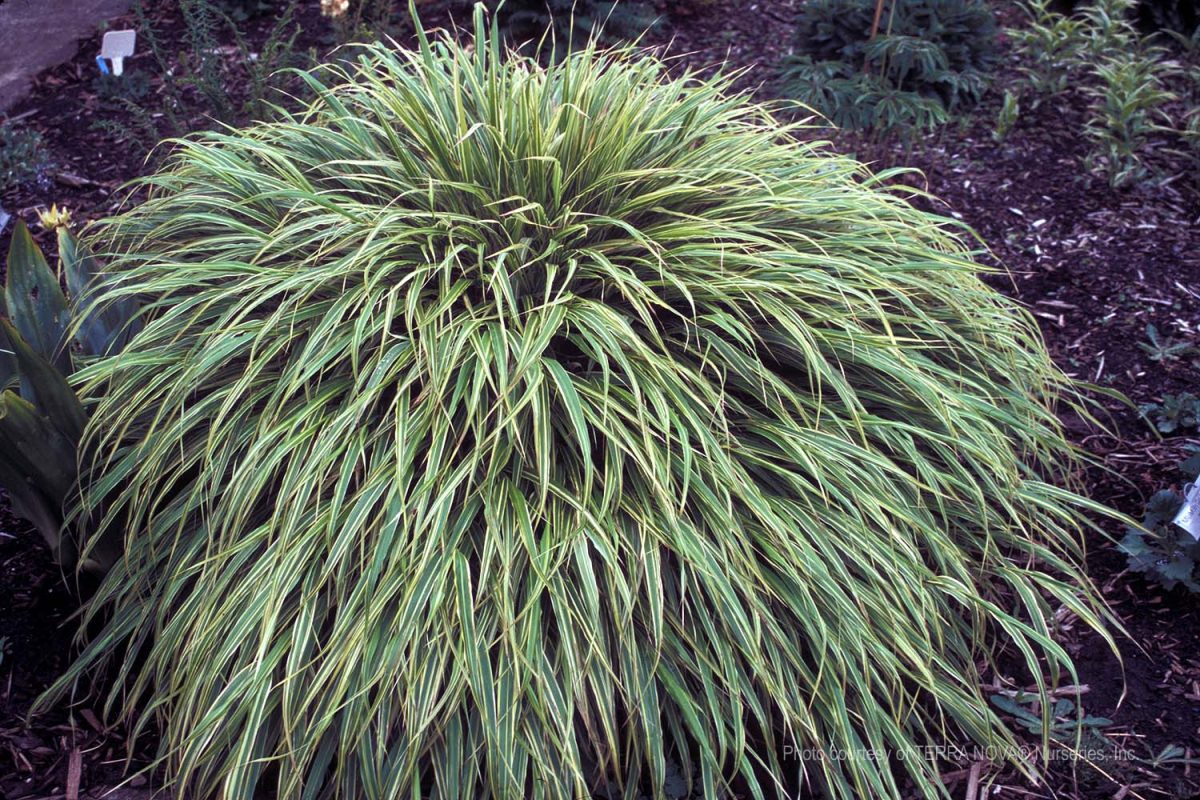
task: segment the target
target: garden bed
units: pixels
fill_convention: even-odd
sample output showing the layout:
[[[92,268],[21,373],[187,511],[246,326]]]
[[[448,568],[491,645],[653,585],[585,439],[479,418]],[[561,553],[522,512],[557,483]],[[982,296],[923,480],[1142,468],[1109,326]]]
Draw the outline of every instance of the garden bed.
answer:
[[[929,193],[941,199],[940,209],[973,227],[1007,271],[988,279],[1034,313],[1053,358],[1070,376],[1126,394],[1136,405],[1200,386],[1200,368],[1189,359],[1150,360],[1147,325],[1167,335],[1200,338],[1200,200],[1178,181],[1152,182],[1117,191],[1082,168],[1085,145],[1079,136],[1084,110],[1070,103],[1051,103],[1023,116],[1003,143],[990,136],[1001,94],[994,90],[965,122],[949,124],[914,147],[871,147],[852,135],[834,141],[836,147],[870,154],[878,167],[909,165],[922,169]],[[1096,535],[1090,539],[1089,571],[1125,623],[1132,642],[1123,642],[1124,672],[1095,635],[1079,633],[1065,643],[1080,667],[1081,701],[1089,713],[1112,719],[1104,734],[1135,757],[1089,765],[1063,761],[1051,768],[1048,782],[1035,787],[1009,771],[994,772],[969,762],[952,769],[957,797],[991,781],[999,797],[1190,797],[1200,792],[1200,767],[1182,763],[1200,757],[1200,598],[1179,589],[1167,592],[1128,572],[1113,540]],[[60,672],[70,651],[72,599],[37,536],[0,507],[0,638],[5,644],[0,670],[0,797],[11,799],[98,797],[118,782],[126,753],[120,734],[101,730],[98,709],[62,709],[24,724],[31,699]],[[40,76],[32,93],[10,115],[41,131],[54,162],[46,185],[0,198],[5,208],[30,222],[51,202],[70,208],[79,223],[114,211],[120,184],[144,172],[145,149],[97,120],[123,118],[94,93],[96,40],[85,42],[77,58]],[[1099,429],[1077,418],[1063,419],[1073,440],[1100,462],[1083,476],[1086,496],[1136,517],[1153,491],[1181,483],[1177,467],[1190,440],[1182,436],[1158,437],[1132,407],[1100,395],[1106,429]],[[728,0],[674,16],[669,34],[677,67],[710,68],[728,55],[732,67],[745,69],[737,84],[770,98],[772,77],[789,46],[795,0],[746,4]],[[328,46],[315,3],[300,16],[300,50]],[[169,50],[183,38],[182,24],[166,4],[154,13]],[[447,13],[440,3],[424,3],[425,21],[440,25]],[[1153,758],[1172,746],[1179,748],[1175,763],[1153,764]],[[252,21],[251,42],[264,36],[271,19]],[[129,799],[151,794],[145,783],[121,789]],[[151,57],[143,53],[131,65],[153,72]],[[132,757],[139,764],[153,744],[144,741]],[[111,23],[115,29],[133,24],[129,17]],[[997,5],[1004,17],[1013,17],[1011,6]],[[7,249],[9,227],[0,238],[0,248]]]

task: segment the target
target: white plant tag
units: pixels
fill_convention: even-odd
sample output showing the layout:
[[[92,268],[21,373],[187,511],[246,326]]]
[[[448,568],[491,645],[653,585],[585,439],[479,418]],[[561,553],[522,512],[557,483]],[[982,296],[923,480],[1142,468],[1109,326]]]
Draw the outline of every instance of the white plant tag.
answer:
[[[113,74],[120,77],[123,72],[123,59],[133,56],[136,44],[136,30],[123,30],[106,32],[103,37],[100,57],[111,61]]]
[[[1200,540],[1200,481],[1184,488],[1184,502],[1179,511],[1172,522],[1189,533],[1195,539]]]
[[[5,211],[3,207],[0,207],[0,233],[2,233],[6,227],[11,217],[9,213]]]

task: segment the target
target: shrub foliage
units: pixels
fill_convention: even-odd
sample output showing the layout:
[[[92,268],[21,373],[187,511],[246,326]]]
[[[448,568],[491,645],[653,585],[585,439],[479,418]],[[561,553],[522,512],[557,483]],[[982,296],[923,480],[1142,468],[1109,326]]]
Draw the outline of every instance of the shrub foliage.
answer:
[[[978,280],[978,267],[944,220],[914,207],[855,162],[793,139],[766,110],[729,95],[723,82],[668,76],[652,58],[586,48],[547,68],[504,53],[478,17],[474,48],[426,41],[414,52],[372,47],[345,73],[331,67],[308,78],[315,100],[281,122],[183,140],[167,169],[143,181],[150,198],[98,230],[110,262],[108,298],[144,297],[146,324],[122,354],[85,367],[81,378],[97,401],[85,434],[91,458],[80,513],[125,529],[125,552],[86,610],[82,655],[46,701],[107,665],[118,669],[106,706],[138,732],[161,726],[161,754],[178,791],[196,797],[245,797],[267,785],[286,798],[659,796],[669,771],[708,798],[731,784],[772,797],[799,774],[833,798],[897,797],[899,780],[884,759],[782,759],[783,747],[893,750],[927,796],[938,796],[937,769],[916,748],[955,736],[989,745],[1013,741],[979,689],[982,667],[1011,644],[1039,682],[1070,673],[1070,657],[1052,640],[1054,612],[1063,606],[1097,627],[1104,617],[1077,566],[1081,499],[1049,482],[1073,457],[1048,406],[1066,388],[1023,312]]]
[[[642,0],[530,0],[483,0],[484,7],[493,14],[507,39],[527,54],[536,54],[544,58],[564,53],[572,47],[582,46],[594,38],[602,40],[635,39],[655,24],[657,19],[653,4]]]
[[[884,4],[878,30],[871,36],[876,12],[876,0],[811,0],[802,5],[798,16],[797,53],[784,72],[785,91],[815,108],[840,127],[892,131],[907,128],[926,128],[944,120],[946,113],[977,102],[987,85],[987,75],[998,59],[997,27],[992,13],[982,0],[916,0]]]

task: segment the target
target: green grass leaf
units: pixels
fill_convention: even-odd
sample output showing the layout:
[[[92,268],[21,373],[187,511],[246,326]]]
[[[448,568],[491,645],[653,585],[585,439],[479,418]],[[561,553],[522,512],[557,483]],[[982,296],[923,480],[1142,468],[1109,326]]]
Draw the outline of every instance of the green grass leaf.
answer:
[[[835,798],[895,797],[906,775],[926,798],[943,796],[936,765],[918,755],[926,745],[1015,743],[982,692],[983,670],[1007,648],[1046,694],[1075,670],[1055,636],[1059,607],[1100,631],[1111,618],[1081,569],[1080,531],[1101,508],[1060,485],[1078,457],[1064,439],[1053,405],[1078,402],[1022,309],[985,285],[954,224],[912,206],[908,189],[886,188],[859,163],[793,138],[768,109],[731,94],[723,80],[669,75],[659,62],[633,51],[585,48],[548,67],[502,54],[480,21],[475,48],[424,39],[418,51],[368,46],[357,62],[309,74],[310,106],[271,123],[184,139],[164,170],[142,181],[146,201],[99,226],[91,244],[107,264],[96,305],[142,297],[144,325],[121,352],[85,365],[77,378],[96,404],[85,433],[86,473],[76,518],[126,530],[125,551],[83,613],[82,653],[44,702],[80,687],[137,731],[160,730],[162,764],[179,795],[245,797],[260,789],[300,798],[661,796],[681,786],[775,798],[798,770],[816,791]],[[783,760],[784,747],[904,752],[894,772],[886,759]],[[116,668],[107,688],[87,685],[106,665]]]

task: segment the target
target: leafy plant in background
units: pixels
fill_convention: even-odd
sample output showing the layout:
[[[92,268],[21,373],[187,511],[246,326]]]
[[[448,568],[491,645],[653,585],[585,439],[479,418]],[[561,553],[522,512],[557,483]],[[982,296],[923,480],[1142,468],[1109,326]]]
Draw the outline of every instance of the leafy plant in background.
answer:
[[[1032,91],[1032,107],[1036,108],[1044,98],[1055,97],[1074,85],[1075,77],[1085,60],[1084,55],[1088,48],[1087,26],[1085,20],[1069,16],[1054,10],[1052,0],[1025,0],[1021,4],[1028,18],[1025,26],[1007,29],[1006,33],[1020,57],[1020,67]]]
[[[1036,108],[1043,99],[1074,90],[1089,102],[1089,116],[1082,133],[1093,143],[1084,166],[1103,177],[1114,188],[1136,184],[1153,174],[1144,159],[1153,134],[1161,134],[1173,128],[1167,105],[1178,98],[1166,88],[1166,80],[1177,68],[1167,57],[1167,50],[1140,34],[1133,21],[1135,0],[1096,0],[1082,7],[1074,18],[1052,10],[1051,0],[1025,0],[1029,21],[1024,27],[1007,31],[1016,45],[1026,83],[1016,91],[1029,90],[1031,107]]]
[[[22,221],[16,223],[7,260],[6,281],[0,301],[0,485],[7,491],[14,513],[32,523],[43,536],[60,564],[73,568],[79,557],[74,536],[64,531],[64,506],[73,498],[76,487],[78,449],[86,418],[85,408],[69,382],[77,364],[94,356],[119,352],[136,326],[130,300],[112,304],[103,310],[83,308],[74,318],[58,281],[62,275],[75,298],[86,298],[97,273],[97,263],[88,250],[64,227],[58,228],[59,272],[53,272]],[[83,566],[103,570],[116,556],[109,537],[97,537],[83,557]]]
[[[1147,30],[1158,30],[1188,36],[1193,36],[1200,31],[1200,13],[1198,13],[1196,0],[1137,0],[1136,13],[1140,28]]]
[[[141,108],[151,91],[149,75],[144,70],[133,69],[124,71],[122,75],[106,74],[99,75],[93,80],[92,89],[101,104],[110,108],[126,110],[131,104]]]
[[[1151,361],[1162,363],[1179,361],[1189,356],[1200,355],[1200,348],[1192,341],[1171,336],[1163,337],[1156,325],[1151,323],[1146,326],[1145,332],[1148,341],[1138,343],[1139,347],[1146,353]]]
[[[402,3],[397,0],[321,0],[320,6],[322,15],[326,17],[332,22],[334,38],[341,43],[356,43],[362,41],[379,41],[392,32],[397,21]]]
[[[1200,196],[1200,28],[1196,28],[1189,36],[1174,33],[1171,37],[1181,49],[1181,69],[1184,79],[1180,84],[1183,106],[1186,110],[1181,118],[1174,122],[1174,132],[1178,138],[1180,146],[1174,151],[1181,156],[1190,169],[1185,170],[1185,185]]]
[[[1200,104],[1193,103],[1192,108],[1186,115],[1181,126],[1176,131],[1183,145],[1180,151],[1190,166],[1189,173],[1193,189],[1200,189]],[[1200,99],[1200,90],[1194,96]]]
[[[1135,52],[1100,58],[1093,66],[1093,75],[1098,81],[1083,88],[1083,93],[1092,100],[1089,119],[1083,132],[1094,144],[1086,162],[1087,167],[1104,175],[1110,186],[1116,188],[1141,181],[1149,175],[1143,156],[1150,134],[1161,131],[1170,120],[1164,106],[1177,97],[1163,88],[1162,81],[1166,68],[1154,52]]]
[[[1190,65],[1194,66],[1200,63],[1200,28],[1196,28],[1189,34],[1182,33],[1175,31],[1165,31],[1167,38],[1171,40],[1181,48],[1184,58]],[[1200,81],[1200,76],[1192,72],[1193,81]]]
[[[208,0],[179,0],[186,27],[189,46],[183,58],[183,74],[178,77],[181,88],[192,91],[205,99],[208,110],[219,120],[233,124],[253,119],[261,119],[268,115],[267,90],[269,77],[281,68],[293,65],[294,43],[299,30],[293,19],[300,0],[289,0],[280,7],[276,21],[259,51],[252,52],[241,28],[228,17],[215,14]],[[238,72],[226,78],[222,55],[228,36],[232,36],[236,44]]]
[[[884,136],[900,131],[928,129],[946,120],[949,114],[977,101],[987,86],[987,74],[997,61],[996,26],[989,8],[978,0],[922,0],[884,5],[882,29],[875,31],[875,0],[813,0],[802,5],[798,18],[797,54],[788,61],[783,77],[784,92],[818,110],[839,127],[871,129]]]
[[[1200,543],[1188,531],[1171,523],[1185,501],[1184,495],[1171,489],[1164,489],[1154,494],[1149,501],[1140,527],[1130,527],[1121,542],[1120,547],[1127,557],[1129,569],[1144,575],[1169,590],[1181,585],[1192,593],[1200,592]],[[1200,474],[1200,451],[1196,451],[1179,466],[1187,480],[1195,482]]]
[[[1150,768],[1156,770],[1171,766],[1200,766],[1200,758],[1193,758],[1191,749],[1175,744],[1169,744],[1152,757],[1144,761]]]
[[[1006,90],[997,117],[996,125],[993,131],[993,137],[996,141],[1000,142],[1005,140],[1019,119],[1020,115],[1020,99],[1018,94],[1010,90]]]
[[[244,22],[267,14],[279,12],[284,3],[279,0],[211,0],[222,14],[237,22]]]
[[[1130,51],[1135,49],[1144,41],[1148,41],[1137,29],[1133,21],[1133,13],[1138,0],[1092,0],[1081,7],[1077,12],[1085,24],[1082,29],[1087,42],[1086,51],[1089,56],[1100,57],[1112,55],[1116,51]]]
[[[893,179],[795,137],[764,108],[730,95],[727,80],[671,75],[652,57],[588,46],[545,68],[505,52],[478,12],[473,46],[422,39],[418,52],[369,45],[355,65],[325,68],[308,78],[312,104],[269,125],[200,134],[180,144],[166,169],[140,182],[148,199],[96,229],[97,250],[111,255],[105,299],[148,298],[146,326],[120,354],[86,365],[79,383],[97,399],[85,438],[87,468],[74,521],[127,531],[123,554],[83,613],[80,657],[42,702],[79,688],[140,732],[157,723],[163,765],[178,796],[251,797],[257,787],[291,798],[555,798],[664,792],[672,772],[694,794],[712,799],[736,780],[754,794],[783,792],[782,747],[893,749],[921,795],[944,797],[937,768],[919,753],[952,735],[1014,753],[1014,737],[980,692],[982,662],[1009,647],[1032,675],[1074,678],[1070,656],[1052,639],[1055,610],[1066,607],[1103,634],[1108,613],[1081,569],[1080,530],[1100,507],[1048,481],[1075,462],[1052,406],[1076,397],[1019,306],[987,286],[950,222],[909,204]],[[807,785],[833,798],[897,797],[901,778],[880,760],[827,758],[805,762]],[[119,662],[119,681],[90,688],[86,679]]]
[[[494,14],[506,38],[527,53],[537,52],[548,57],[552,48],[559,54],[566,53],[568,46],[584,46],[596,36],[606,42],[636,38],[656,23],[657,16],[653,4],[639,0],[527,0],[484,0],[484,6]]]
[[[936,127],[949,119],[942,103],[934,98],[896,88],[884,79],[865,72],[849,70],[834,62],[814,62],[804,57],[797,57],[790,60],[786,77],[788,94],[816,110],[837,127],[855,130],[871,130],[881,139],[896,135],[906,135]]]
[[[1084,714],[1082,708],[1077,708],[1075,702],[1066,698],[1056,698],[1049,712],[1053,722],[1049,732],[1049,737],[1060,744],[1071,746],[1081,744],[1106,746],[1110,744],[1102,731],[1113,723],[1107,718]],[[1015,718],[1016,723],[1030,733],[1040,736],[1043,730],[1043,715],[1033,708],[1042,701],[1036,693],[1018,692],[1013,696],[998,694],[989,697],[992,705]]]
[[[1188,392],[1164,395],[1162,403],[1146,403],[1139,406],[1139,411],[1143,417],[1152,423],[1160,433],[1168,434],[1200,427],[1200,398]]]
[[[35,186],[42,189],[50,188],[52,161],[40,135],[35,131],[19,127],[3,121],[0,125],[0,193],[28,186]]]

